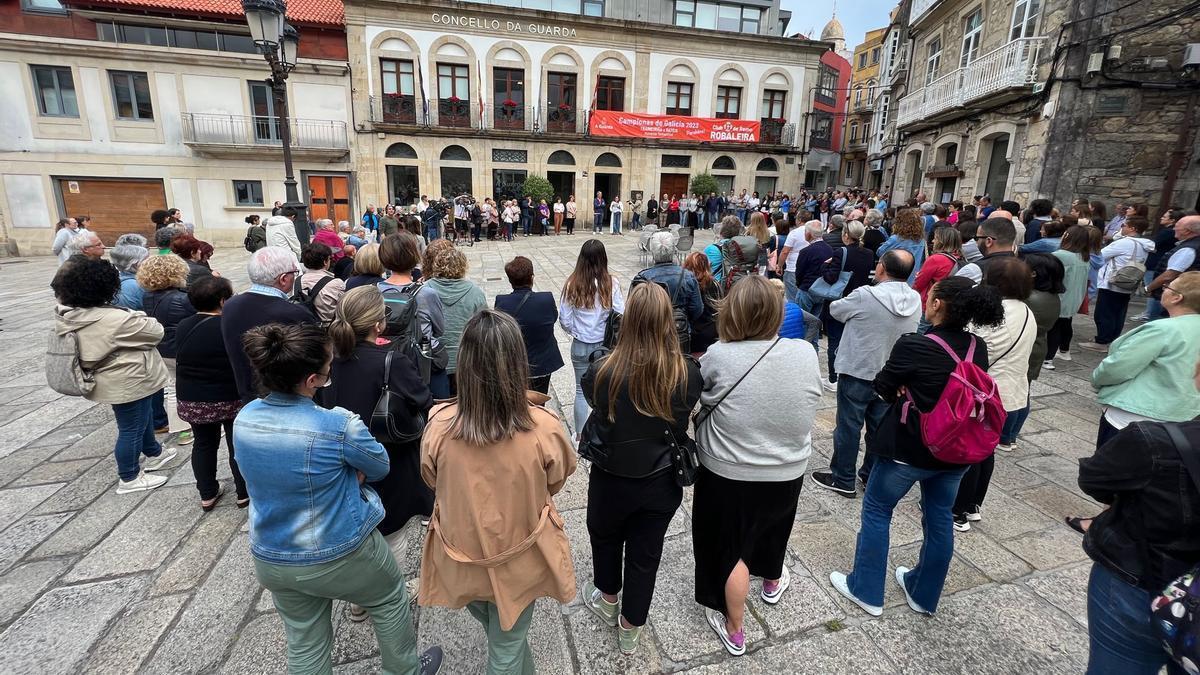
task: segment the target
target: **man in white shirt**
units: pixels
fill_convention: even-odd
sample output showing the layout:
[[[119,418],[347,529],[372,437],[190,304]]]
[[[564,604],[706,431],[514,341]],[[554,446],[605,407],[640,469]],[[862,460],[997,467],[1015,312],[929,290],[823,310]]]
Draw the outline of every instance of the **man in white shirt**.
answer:
[[[792,228],[789,232],[779,256],[784,261],[782,270],[778,269],[775,271],[782,276],[788,301],[795,302],[799,290],[796,278],[796,263],[799,252],[808,246],[809,242],[805,235],[805,230],[813,223],[819,230],[824,228],[820,220],[809,220],[805,225]]]

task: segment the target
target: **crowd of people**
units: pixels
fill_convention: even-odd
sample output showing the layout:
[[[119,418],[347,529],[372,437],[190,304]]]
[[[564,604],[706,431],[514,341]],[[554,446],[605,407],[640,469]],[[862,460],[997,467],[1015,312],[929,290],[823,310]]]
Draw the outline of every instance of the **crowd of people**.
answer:
[[[1095,304],[1096,340],[1076,346],[1107,354],[1090,378],[1103,408],[1093,457],[1080,461],[1080,487],[1109,508],[1067,519],[1095,563],[1088,589],[1092,672],[1155,670],[1169,661],[1150,629],[1150,599],[1200,560],[1200,531],[1190,514],[1200,496],[1186,456],[1200,445],[1200,215],[1170,209],[1151,228],[1144,206],[1122,204],[1110,221],[1099,203],[1076,202],[1065,215],[1046,200],[932,204],[921,195],[895,206],[885,196],[857,191],[757,196],[651,197],[644,212],[596,194],[593,228],[620,233],[622,213],[643,229],[639,244],[652,263],[627,281],[613,275],[602,239],[587,238],[558,296],[536,288],[533,262],[518,255],[503,268],[513,292],[495,297],[493,310],[469,275],[468,258],[441,227],[471,238],[575,231],[575,199],[540,206],[527,226],[524,203],[455,202],[434,232],[422,216],[370,209],[357,227],[319,219],[311,243],[300,244],[287,208],[247,231],[249,289],[239,294],[211,265],[212,246],[195,238],[178,213],[156,218],[155,250],[138,234],[125,235],[108,251],[80,217],[62,222],[55,335],[75,340],[74,361],[53,361],[93,384],[83,395],[114,407],[119,494],[158,487],[188,424],[200,509],[212,510],[225,492],[215,473],[224,435],[238,508],[249,507],[252,555],[286,628],[290,668],[329,672],[332,645],[331,600],[348,600],[353,620],[372,619],[387,672],[437,672],[440,648],[417,655],[403,576],[396,564],[406,526],[426,525],[418,603],[467,609],[486,629],[489,672],[533,672],[528,633],[536,597],[569,602],[577,592],[568,541],[553,499],[583,459],[589,461],[587,517],[593,571],[581,591],[584,605],[616,633],[621,652],[636,652],[648,616],[668,526],[690,486],[696,598],[719,644],[734,657],[746,653],[745,606],[754,576],[763,602],[775,606],[790,586],[786,550],[804,479],[849,499],[863,497],[854,559],[828,579],[833,589],[874,617],[882,614],[891,521],[898,502],[919,483],[924,541],[916,566],[893,571],[910,609],[926,615],[937,611],[957,536],[981,521],[995,463],[1019,445],[1034,379],[1071,358],[1073,318]],[[551,375],[566,365],[555,338],[556,324],[571,337],[573,439],[547,405]],[[837,398],[830,466],[810,467],[815,409],[826,392]],[[1150,295],[1142,325],[1121,335],[1131,295]],[[715,227],[712,244],[692,252],[694,228]],[[827,374],[819,367],[820,335],[825,335]],[[492,207],[478,226],[471,212]]]

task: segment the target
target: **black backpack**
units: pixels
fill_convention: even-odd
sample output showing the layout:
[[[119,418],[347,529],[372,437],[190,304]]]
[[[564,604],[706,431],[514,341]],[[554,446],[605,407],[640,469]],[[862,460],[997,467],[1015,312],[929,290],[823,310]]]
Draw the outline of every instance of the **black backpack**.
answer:
[[[682,268],[674,291],[671,295],[672,313],[676,331],[679,340],[681,351],[685,354],[691,354],[691,324],[688,318],[686,310],[679,302],[686,270]],[[641,284],[648,283],[656,283],[666,291],[669,291],[669,286],[660,282],[652,282],[639,273],[631,283],[631,290]]]
[[[430,382],[432,359],[432,348],[420,330],[417,296],[423,287],[422,282],[413,282],[402,288],[398,288],[381,281],[378,287],[385,302],[385,318],[386,324],[383,335],[391,340],[394,348],[403,352],[416,364],[425,384]]]
[[[304,306],[315,317],[319,319],[319,316],[316,305],[316,299],[327,284],[336,279],[336,277],[332,276],[325,277],[320,280],[306,293],[303,289],[301,283],[301,276],[297,274],[294,284],[294,290],[291,302]]]

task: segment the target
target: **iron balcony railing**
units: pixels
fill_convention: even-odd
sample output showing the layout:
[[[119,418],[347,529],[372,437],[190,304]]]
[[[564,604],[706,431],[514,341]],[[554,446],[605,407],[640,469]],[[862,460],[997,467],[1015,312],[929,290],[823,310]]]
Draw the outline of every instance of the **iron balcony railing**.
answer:
[[[950,109],[958,107],[1008,89],[1030,86],[1036,83],[1039,56],[1047,38],[1035,37],[1014,40],[977,58],[967,66],[954,70],[900,99],[897,114],[897,125],[903,126],[929,118]]]
[[[234,146],[282,146],[282,122],[278,116],[254,116],[188,112],[181,114],[183,141],[191,145]],[[289,119],[288,124],[292,148],[348,150],[347,124],[343,121],[327,120]]]

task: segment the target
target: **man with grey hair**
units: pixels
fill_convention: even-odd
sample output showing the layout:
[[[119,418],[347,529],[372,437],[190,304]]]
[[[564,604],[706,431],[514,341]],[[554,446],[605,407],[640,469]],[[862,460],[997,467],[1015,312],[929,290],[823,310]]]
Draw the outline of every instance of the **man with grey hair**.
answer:
[[[347,240],[347,244],[354,246],[356,249],[366,245],[368,243],[366,228],[361,225],[357,225],[353,229]]]
[[[144,291],[136,281],[136,273],[138,265],[149,256],[149,251],[143,246],[119,243],[111,249],[109,253],[110,261],[119,272],[120,284],[120,289],[114,299],[112,304],[136,311],[143,311],[143,299]],[[121,239],[132,236],[140,237],[144,243],[145,238],[140,235],[123,235]]]
[[[68,242],[66,248],[69,252],[69,256],[80,255],[84,255],[91,258],[98,259],[102,258],[105,251],[105,247],[101,240],[96,234],[89,231],[84,231],[72,237]]]
[[[184,230],[176,227],[169,226],[157,229],[155,233],[155,245],[158,250],[158,255],[166,255],[171,254],[170,245],[173,238],[184,232]]]
[[[148,243],[147,237],[137,233],[128,233],[120,236],[115,243],[113,248],[125,245],[131,245],[146,248]]]
[[[830,217],[830,225],[829,230],[821,237],[825,243],[834,249],[840,248],[844,246],[842,239],[842,232],[847,218],[841,214],[835,214]]]
[[[697,321],[702,317],[704,310],[703,301],[698,283],[694,275],[675,263],[676,245],[676,236],[668,230],[656,232],[649,237],[646,246],[654,265],[639,272],[631,283],[631,288],[641,283],[651,282],[663,287],[672,299],[673,306],[682,308],[687,317],[689,325]]]
[[[253,381],[253,370],[242,344],[242,336],[250,329],[272,323],[289,324],[312,323],[316,318],[302,305],[289,301],[301,266],[296,258],[285,247],[267,246],[253,253],[247,265],[247,272],[252,285],[247,291],[227,300],[222,310],[221,333],[242,401],[246,404],[258,396]]]

